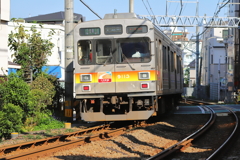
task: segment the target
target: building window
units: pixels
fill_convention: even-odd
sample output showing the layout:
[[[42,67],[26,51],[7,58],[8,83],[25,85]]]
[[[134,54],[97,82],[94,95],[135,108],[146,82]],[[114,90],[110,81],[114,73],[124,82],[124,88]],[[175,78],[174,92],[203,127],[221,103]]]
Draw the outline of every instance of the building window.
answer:
[[[213,55],[211,55],[211,64],[213,64]]]
[[[227,39],[228,37],[228,30],[223,30],[222,33],[222,37],[223,39]]]

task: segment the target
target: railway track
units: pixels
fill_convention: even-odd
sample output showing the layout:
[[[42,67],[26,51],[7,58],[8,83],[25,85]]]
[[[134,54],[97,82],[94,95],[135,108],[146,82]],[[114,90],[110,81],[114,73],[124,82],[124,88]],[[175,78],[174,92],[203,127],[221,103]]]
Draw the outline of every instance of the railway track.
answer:
[[[48,138],[28,142],[0,148],[0,159],[5,159],[3,160],[12,159],[27,159],[29,158],[36,159],[39,157],[41,157],[49,155],[52,153],[63,149],[67,149],[75,146],[84,144],[94,140],[107,138],[113,135],[113,133],[121,132],[124,128],[120,128],[118,129],[113,131],[109,130],[110,124],[106,125],[102,125],[74,132]]]
[[[80,148],[85,148],[86,144],[92,144],[91,142],[96,140],[103,140],[108,142],[117,142],[121,146],[119,142],[124,143],[121,140],[118,142],[111,137],[117,136],[123,134],[129,129],[134,128],[133,124],[124,127],[118,128],[110,128],[109,125],[97,127],[91,128],[74,133],[70,133],[67,135],[63,135],[62,139],[58,136],[43,140],[40,140],[36,142],[31,142],[27,144],[21,144],[17,146],[11,146],[13,150],[20,150],[21,155],[19,152],[14,151],[14,154],[10,154],[11,150],[9,147],[4,150],[0,147],[0,159],[26,159],[30,158],[33,159],[37,159],[37,157],[50,156],[59,151],[65,151],[71,148],[77,148],[74,146],[83,146]],[[168,159],[172,155],[170,151],[178,151],[178,155],[183,153],[185,149],[198,141],[201,141],[201,138],[196,139],[198,134],[202,134],[206,132],[213,127],[210,127],[217,124],[213,121],[219,118],[216,118],[216,114],[213,109],[207,107],[202,105],[201,108],[207,112],[212,113],[204,115],[205,118],[209,117],[208,124],[201,124],[194,122],[192,124],[203,126],[204,127],[199,127],[193,128],[184,134],[180,132],[182,135],[186,135],[190,133],[189,131],[197,130],[197,134],[192,134],[184,139],[181,135],[182,141],[178,138],[169,136],[169,139],[178,139],[177,143],[173,145],[167,147],[167,149],[163,151],[161,148],[166,148],[161,146],[161,141],[159,148],[154,142],[149,142],[153,149],[157,147],[161,154],[167,154],[159,158],[156,155],[149,153],[142,154],[144,159],[150,158],[148,159]],[[221,149],[214,149],[214,152],[208,154],[209,159],[213,159],[223,150],[224,146],[228,144],[228,141],[234,136],[234,132],[230,138],[225,138],[229,140],[224,141],[220,148]],[[129,154],[124,152],[124,154],[121,150],[109,145],[105,149],[115,152],[119,154],[127,155]],[[166,128],[166,135],[172,130],[172,132],[179,132],[181,128],[177,129],[172,128],[167,128],[163,126],[161,130]],[[141,151],[136,152],[128,147],[122,150],[129,150],[129,153],[145,153]],[[82,155],[82,149],[79,154],[83,159],[88,159],[88,157]],[[164,136],[157,134],[158,130],[152,129],[155,135]],[[90,154],[89,159],[99,158]],[[143,127],[148,125],[142,123],[138,125]],[[96,151],[90,147],[89,152]],[[99,143],[103,144],[103,141],[97,142],[97,141],[94,144]],[[139,145],[143,144],[141,140],[139,140]],[[131,138],[131,136],[126,135],[122,137],[128,137]],[[234,118],[234,112],[230,113]],[[98,150],[104,150],[104,148],[98,148]],[[237,131],[237,126],[233,130]],[[204,122],[203,118],[200,122]],[[238,124],[237,120],[234,124]],[[154,123],[149,124],[154,126]],[[57,140],[51,140],[55,138]],[[105,146],[104,144],[99,146]],[[70,151],[71,153],[74,151]],[[188,119],[191,120],[192,118]],[[77,153],[76,151],[73,152]]]
[[[112,129],[110,124],[98,126],[66,134],[48,138],[19,144],[14,145],[0,148],[0,160],[5,160],[12,159],[16,160],[29,159],[36,159],[40,157],[50,156],[51,155],[56,152],[73,148],[77,146],[83,145],[89,143],[93,141],[106,139],[123,134],[126,130],[131,129],[135,127],[151,125],[152,124],[147,124],[142,121],[143,122],[136,123],[133,125],[127,125],[119,128],[119,127]]]
[[[171,157],[170,159],[174,158],[176,156],[172,156],[173,154],[174,153],[178,151],[180,152],[191,145],[192,141],[201,136],[208,131],[215,122],[216,118],[216,114],[214,110],[214,109],[211,108],[206,106],[202,106],[203,109],[207,111],[210,111],[210,117],[206,124],[201,128],[192,134],[188,136],[182,140],[168,148],[157,154],[147,159],[149,160],[153,160],[166,159],[167,157]],[[223,107],[225,109],[231,114],[234,119],[235,126],[234,127],[231,133],[221,145],[216,149],[206,158],[204,159],[210,160],[219,158],[219,154],[220,155],[222,150],[231,142],[237,133],[237,131],[239,127],[239,122],[238,117],[235,113],[235,112],[230,109],[231,108]],[[187,102],[190,104],[199,104],[203,105],[206,104],[210,104],[205,102],[199,101],[194,101],[192,100]]]

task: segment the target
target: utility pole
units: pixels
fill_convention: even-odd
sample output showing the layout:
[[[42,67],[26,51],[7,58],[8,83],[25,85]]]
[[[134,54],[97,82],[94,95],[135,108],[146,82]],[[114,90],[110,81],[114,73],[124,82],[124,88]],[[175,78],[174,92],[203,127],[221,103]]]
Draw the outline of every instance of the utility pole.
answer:
[[[72,106],[73,96],[73,0],[65,0],[65,117],[72,117],[73,110]]]
[[[196,72],[196,98],[200,97],[199,96],[199,37],[198,26],[197,28],[197,32],[196,35],[197,33],[196,40],[196,64],[195,62],[196,66],[195,64],[196,68],[195,66]]]
[[[129,13],[134,13],[134,0],[129,0]]]
[[[195,66],[196,72],[196,98],[199,98],[199,88],[200,84],[199,81],[200,83],[199,68],[199,28],[197,25],[196,30],[196,66],[195,64],[196,68]],[[199,16],[198,11],[198,0],[197,3],[197,7],[196,14],[197,18]]]

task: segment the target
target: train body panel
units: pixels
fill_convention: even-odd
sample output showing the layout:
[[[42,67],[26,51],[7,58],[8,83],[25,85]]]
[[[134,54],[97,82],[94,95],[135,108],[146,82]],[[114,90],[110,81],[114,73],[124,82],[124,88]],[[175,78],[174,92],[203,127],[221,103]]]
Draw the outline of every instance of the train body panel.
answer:
[[[135,14],[126,13],[124,14],[117,14],[113,15],[109,14],[106,19],[81,23],[76,26],[74,30],[74,48],[75,52],[74,63],[74,98],[80,101],[80,110],[81,118],[87,121],[105,121],[128,120],[137,120],[146,119],[160,109],[158,103],[162,103],[163,99],[175,101],[180,97],[182,90],[181,51],[173,42],[150,22],[151,21],[136,18]]]

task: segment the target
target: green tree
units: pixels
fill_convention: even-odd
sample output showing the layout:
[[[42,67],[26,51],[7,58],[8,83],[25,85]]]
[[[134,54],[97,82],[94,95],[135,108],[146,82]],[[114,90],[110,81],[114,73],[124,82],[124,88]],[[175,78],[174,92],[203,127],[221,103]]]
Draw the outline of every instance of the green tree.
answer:
[[[190,68],[188,67],[189,68],[185,68],[184,73],[184,84],[185,86],[189,86],[190,72]]]
[[[51,30],[48,35],[48,39],[45,39],[41,38],[41,32],[37,30],[36,25],[31,25],[33,26],[29,29],[31,30],[26,30],[24,26],[21,24],[16,27],[15,28],[15,32],[11,31],[9,35],[8,41],[8,45],[13,52],[14,60],[14,62],[21,65],[23,70],[27,74],[23,74],[25,75],[25,77],[31,73],[31,72],[35,75],[39,73],[41,73],[42,66],[44,66],[47,62],[47,57],[51,55],[51,51],[54,46],[54,45],[51,41],[54,34],[54,30]],[[40,24],[39,23],[40,29],[44,27]]]

